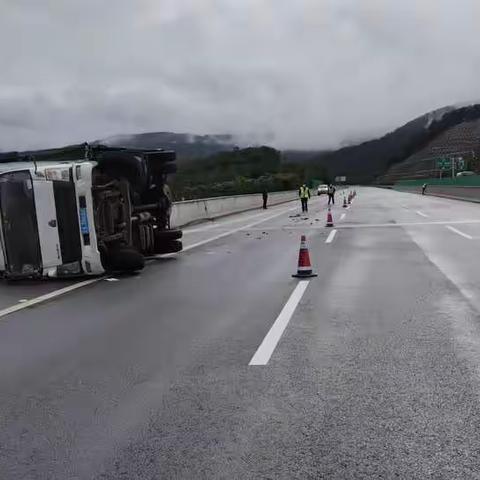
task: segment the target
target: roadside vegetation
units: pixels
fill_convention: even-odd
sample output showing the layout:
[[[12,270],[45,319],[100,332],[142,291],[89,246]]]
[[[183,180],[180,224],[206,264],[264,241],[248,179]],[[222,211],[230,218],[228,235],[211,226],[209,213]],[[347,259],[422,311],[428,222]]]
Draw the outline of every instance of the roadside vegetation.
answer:
[[[289,163],[284,160],[280,151],[266,146],[252,148],[238,149],[231,151],[218,153],[203,159],[197,159],[182,165],[178,172],[170,182],[174,196],[176,200],[202,198],[217,196],[259,193],[265,189],[269,192],[296,189],[304,182],[310,183],[316,179],[322,182],[327,182],[327,173],[325,168],[312,162],[302,163]]]

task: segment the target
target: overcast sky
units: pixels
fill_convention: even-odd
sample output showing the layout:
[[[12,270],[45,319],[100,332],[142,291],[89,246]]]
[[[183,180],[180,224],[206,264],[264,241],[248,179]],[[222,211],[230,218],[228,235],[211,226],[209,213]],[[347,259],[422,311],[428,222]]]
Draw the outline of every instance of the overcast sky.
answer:
[[[202,133],[230,133],[265,138],[278,147],[334,147],[345,141],[379,135],[429,110],[449,104],[480,99],[480,0],[0,0],[0,150],[50,146],[106,137],[113,134],[158,131]]]

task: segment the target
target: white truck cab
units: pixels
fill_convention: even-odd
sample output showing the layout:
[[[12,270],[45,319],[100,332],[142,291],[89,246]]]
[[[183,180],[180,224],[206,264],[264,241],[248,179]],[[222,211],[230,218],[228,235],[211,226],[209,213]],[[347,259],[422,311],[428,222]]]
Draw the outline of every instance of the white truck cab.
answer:
[[[102,274],[107,270],[137,270],[143,267],[145,256],[160,253],[169,253],[181,250],[181,232],[168,229],[168,202],[162,194],[165,171],[172,172],[171,164],[160,162],[160,168],[151,160],[173,153],[164,151],[143,152],[103,147],[91,147],[85,144],[53,150],[0,155],[0,274],[10,279]],[[49,157],[63,157],[74,157],[66,161],[49,160]]]

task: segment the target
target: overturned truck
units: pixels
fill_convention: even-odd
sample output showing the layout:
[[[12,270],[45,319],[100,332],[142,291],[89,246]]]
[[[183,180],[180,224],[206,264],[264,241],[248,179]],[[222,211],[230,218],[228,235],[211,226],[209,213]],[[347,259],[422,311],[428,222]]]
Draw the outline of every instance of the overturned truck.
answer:
[[[170,228],[171,196],[166,181],[168,175],[176,171],[175,153],[171,151],[127,149],[97,145],[82,144],[63,148],[37,151],[4,153],[0,155],[0,274],[9,279],[97,275],[110,271],[137,271],[144,267],[145,257],[176,252],[182,250],[181,231]]]

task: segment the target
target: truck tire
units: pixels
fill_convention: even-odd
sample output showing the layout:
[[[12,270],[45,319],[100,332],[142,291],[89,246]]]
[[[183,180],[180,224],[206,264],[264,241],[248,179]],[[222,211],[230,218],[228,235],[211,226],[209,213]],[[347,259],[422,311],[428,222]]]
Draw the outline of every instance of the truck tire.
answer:
[[[120,246],[109,251],[106,255],[107,270],[110,270],[126,272],[134,272],[143,269],[145,264],[144,256],[139,252],[133,248],[125,246]]]
[[[159,245],[162,243],[165,243],[170,241],[182,239],[183,233],[181,230],[171,229],[173,230],[156,230],[155,233],[155,243]]]
[[[173,240],[171,241],[159,243],[155,245],[155,253],[158,254],[163,254],[174,253],[178,252],[182,250],[183,246],[182,242],[178,240]]]

